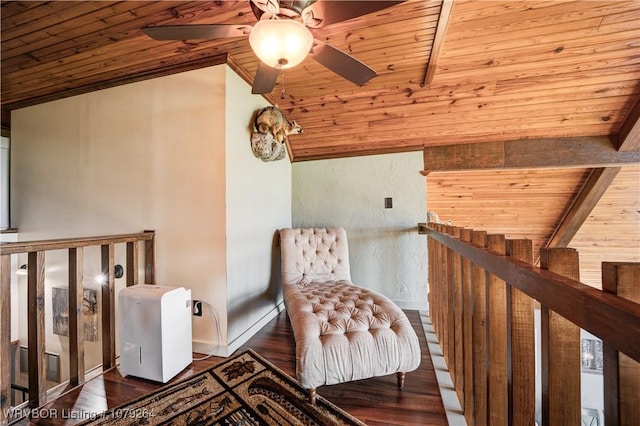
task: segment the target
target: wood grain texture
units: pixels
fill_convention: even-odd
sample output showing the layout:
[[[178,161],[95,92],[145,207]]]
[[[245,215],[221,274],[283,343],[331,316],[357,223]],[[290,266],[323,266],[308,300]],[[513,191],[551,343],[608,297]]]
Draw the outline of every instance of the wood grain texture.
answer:
[[[156,284],[155,272],[156,256],[155,231],[146,231],[144,232],[152,237],[144,241],[145,246],[144,263],[144,284]]]
[[[452,305],[453,347],[453,354],[452,365],[455,367],[449,369],[460,404],[464,407],[464,349],[463,336],[464,312],[463,291],[462,266],[462,256],[458,253],[452,251],[451,260],[451,279],[449,282],[452,289]],[[455,238],[460,238],[462,229],[457,227],[451,227],[449,234]]]
[[[508,424],[535,424],[535,350],[534,300],[516,288],[513,288],[509,282],[507,289],[508,322],[509,326],[508,358],[509,362],[507,373],[509,384],[509,419]],[[531,240],[522,239],[520,240],[506,240],[506,254],[512,258],[533,265],[533,245]]]
[[[542,420],[544,424],[555,425],[577,424],[581,422],[580,377],[580,330],[578,326],[542,304],[541,311],[541,371],[542,393]],[[541,250],[541,268],[568,278],[579,281],[579,260],[577,251],[569,248],[557,248]]]
[[[115,326],[115,279],[114,275],[115,261],[115,245],[111,243],[101,245],[101,269],[105,281],[101,286],[101,310],[102,322],[101,326],[102,334],[102,360],[104,369],[108,369],[116,365]]]
[[[488,331],[487,337],[488,341],[489,380],[488,384],[489,404],[489,424],[494,425],[508,425],[508,419],[508,357],[508,331],[511,325],[507,323],[507,306],[506,283],[491,273],[487,278],[487,292],[486,296]],[[502,255],[506,254],[506,243],[504,235],[487,235],[487,248],[493,252]]]
[[[425,174],[437,171],[469,170],[534,169],[542,168],[597,167],[626,165],[640,162],[640,151],[617,151],[609,137],[583,137],[581,138],[563,138],[497,142],[481,144],[467,144],[447,146],[425,147],[424,152]]]
[[[464,391],[462,400],[464,416],[467,424],[473,424],[474,406],[474,392],[473,337],[473,317],[472,313],[473,305],[472,280],[472,265],[469,259],[462,257],[461,262],[461,272],[463,303],[462,311],[463,321],[462,327],[463,335],[463,375],[464,373],[463,387]],[[464,227],[461,231],[461,240],[471,244],[473,231]]]
[[[506,296],[508,311],[509,337],[508,365],[507,374],[509,385],[509,409],[508,424],[535,424],[535,364],[536,354],[535,343],[534,300],[508,283]],[[506,240],[506,254],[512,258],[533,265],[533,247],[531,239]]]
[[[68,253],[69,275],[68,288],[69,300],[69,368],[69,383],[74,386],[84,383],[85,377],[84,326],[84,296],[83,275],[84,249],[81,247],[69,249]]]
[[[605,340],[604,345],[604,406],[606,414],[605,421],[607,425],[620,424],[637,424],[640,420],[640,364],[627,356],[611,349]],[[602,267],[603,281],[603,291],[617,295],[640,304],[640,289],[638,285],[640,281],[640,263],[622,263],[604,262]]]
[[[415,371],[407,373],[404,389],[399,391],[396,385],[396,376],[392,375],[317,388],[319,394],[371,426],[393,425],[410,426],[435,425],[447,425],[447,420],[421,322],[421,317],[418,311],[406,311],[407,315],[418,335],[422,354],[421,366]],[[44,407],[59,410],[72,410],[98,413],[158,389],[162,384],[130,377],[122,377],[115,367],[101,375],[88,381],[82,386],[71,390]],[[238,350],[250,348],[259,353],[287,374],[295,378],[295,345],[292,329],[286,313],[282,312]],[[170,382],[187,378],[221,362],[225,358],[211,357],[205,360],[194,362]],[[74,420],[59,419],[21,420],[15,425],[49,425],[53,426],[74,424]]]
[[[479,265],[473,262],[472,271],[472,298],[473,302],[472,319],[473,326],[472,331],[473,348],[474,392],[474,406],[473,415],[475,424],[479,426],[488,424],[489,420],[489,401],[488,386],[489,380],[488,375],[489,371],[487,317],[487,287],[485,270]],[[472,244],[478,247],[485,248],[487,245],[487,235],[486,231],[474,231],[472,233]]]
[[[625,145],[636,144],[637,120],[634,104],[640,93],[640,66],[637,34],[640,29],[640,4],[635,0],[553,2],[456,0],[448,15],[445,11],[453,2],[410,0],[384,10],[312,30],[314,37],[350,54],[375,69],[377,76],[360,88],[343,79],[309,57],[301,65],[286,71],[286,98],[278,98],[284,86],[283,72],[267,99],[284,109],[289,119],[295,119],[306,131],[290,138],[292,159],[299,161],[421,149],[425,146],[527,140],[554,138],[604,136],[626,139]],[[251,84],[259,63],[245,38],[157,42],[142,34],[141,28],[152,25],[185,24],[255,24],[248,0],[215,2],[190,1],[2,2],[1,34],[3,126],[11,126],[8,110],[177,71],[226,62]]]
[[[418,224],[421,232],[444,245],[458,251],[480,267],[508,282],[513,286],[596,336],[603,336],[612,346],[628,355],[636,361],[640,361],[640,305],[608,294],[576,281],[507,257],[498,256],[474,244],[470,245],[429,228],[423,224]],[[567,300],[576,301],[567,305]],[[592,312],[599,312],[596,317]],[[626,324],[619,328],[618,324]]]
[[[28,319],[28,366],[29,407],[34,408],[44,404],[47,400],[45,353],[45,296],[44,292],[45,268],[45,253],[42,251],[28,252],[27,301],[29,314]]]
[[[609,188],[620,171],[621,167],[605,167],[591,170],[586,181],[574,199],[571,205],[557,226],[548,242],[546,244],[546,248],[561,247],[567,247],[604,194]]]
[[[437,66],[437,61],[444,43],[444,39],[446,34],[450,16],[454,5],[454,0],[443,0],[442,3],[438,19],[438,24],[434,35],[426,71],[423,86],[430,86],[433,80]]]
[[[602,282],[602,270],[601,266],[603,261],[633,262],[640,262],[640,165],[623,167],[588,216],[568,245],[580,251],[580,274],[582,282],[596,288],[601,288]]]
[[[139,257],[139,243],[140,242],[136,241],[126,243],[126,286],[132,286],[138,284],[139,280],[139,273],[138,269]]]
[[[432,173],[428,175],[426,193],[428,210],[437,212],[442,221],[451,221],[454,226],[485,230],[490,233],[503,234],[509,239],[532,239],[535,253],[544,246],[583,185],[590,171],[581,169],[567,169],[565,170],[528,170],[449,172]]]
[[[624,122],[623,122],[617,135],[617,146],[620,151],[632,151],[640,149],[640,96],[638,96],[633,106],[629,112]]]
[[[85,237],[42,240],[2,243],[2,250],[3,254],[16,254],[39,251],[43,251],[74,248],[101,245],[107,243],[119,244],[134,241],[148,241],[153,239],[155,235],[153,231],[145,231],[141,233],[125,234],[106,236]]]

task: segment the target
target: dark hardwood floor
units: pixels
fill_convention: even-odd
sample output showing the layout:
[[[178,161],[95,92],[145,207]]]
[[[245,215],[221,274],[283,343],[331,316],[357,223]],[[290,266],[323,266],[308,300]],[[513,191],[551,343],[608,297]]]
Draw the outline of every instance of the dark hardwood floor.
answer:
[[[446,425],[447,421],[434,370],[429,353],[425,336],[418,311],[407,311],[408,316],[419,337],[422,351],[422,361],[418,370],[408,373],[403,391],[397,389],[395,375],[387,376],[328,386],[320,387],[318,393],[369,425]],[[88,381],[81,387],[70,390],[46,405],[39,412],[41,418],[23,419],[13,423],[17,425],[58,425],[79,423],[84,413],[96,413],[115,407],[158,388],[163,385],[151,381],[121,376],[116,367]],[[295,378],[295,351],[292,331],[285,312],[282,312],[246,343],[240,350],[252,348],[288,374]],[[205,360],[196,361],[170,382],[175,382],[204,370],[220,362],[223,358],[211,357]]]

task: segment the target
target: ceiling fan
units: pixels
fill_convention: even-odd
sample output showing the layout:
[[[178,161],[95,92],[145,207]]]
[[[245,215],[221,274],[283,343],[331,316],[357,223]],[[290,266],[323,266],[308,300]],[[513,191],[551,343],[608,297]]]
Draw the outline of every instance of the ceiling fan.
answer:
[[[360,86],[364,84],[377,74],[374,70],[354,57],[320,40],[314,38],[309,29],[323,28],[332,24],[375,12],[403,2],[378,0],[373,1],[351,0],[338,1],[332,0],[249,0],[252,11],[258,22],[254,25],[210,24],[153,26],[142,28],[143,33],[156,40],[215,39],[237,37],[249,37],[249,43],[260,60],[253,84],[252,93],[259,94],[270,93],[274,88],[280,70],[292,67],[298,64],[308,55],[327,68],[346,79]]]

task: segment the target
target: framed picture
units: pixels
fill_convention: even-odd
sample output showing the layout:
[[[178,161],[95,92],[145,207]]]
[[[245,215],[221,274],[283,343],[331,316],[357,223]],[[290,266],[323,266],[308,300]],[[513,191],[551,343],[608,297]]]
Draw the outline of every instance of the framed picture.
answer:
[[[603,374],[603,352],[602,341],[598,339],[581,339],[581,367],[583,373]]]
[[[45,358],[46,380],[51,382],[60,383],[61,378],[60,375],[60,356],[57,354],[45,352]],[[20,372],[25,373],[29,373],[28,347],[24,346],[20,346],[19,355]]]
[[[52,310],[53,332],[55,334],[66,336],[69,336],[69,307],[68,288],[58,288],[54,287],[52,290]]]
[[[49,353],[45,353],[46,367],[46,377],[47,381],[59,383],[61,379],[60,374],[60,356],[56,354]]]
[[[52,305],[53,333],[64,336],[69,336],[69,297],[68,288],[54,288],[52,290]],[[97,291],[94,289],[83,289],[83,340],[93,342],[98,341],[98,314]]]

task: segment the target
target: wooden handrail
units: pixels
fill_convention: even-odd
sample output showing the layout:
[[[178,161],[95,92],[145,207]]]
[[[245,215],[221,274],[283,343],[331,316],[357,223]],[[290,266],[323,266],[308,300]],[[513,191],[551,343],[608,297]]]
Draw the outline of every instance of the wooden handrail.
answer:
[[[152,241],[155,235],[154,231],[146,230],[140,233],[122,234],[110,236],[105,236],[83,237],[42,240],[0,243],[0,253],[4,255],[53,250],[74,248],[112,244],[127,243],[139,241]]]
[[[580,283],[578,251],[570,248],[541,248],[539,268],[533,267],[532,240],[511,240],[502,235],[489,235],[485,232],[432,223],[419,225],[419,232],[428,235],[429,289],[429,314],[468,424],[533,424],[536,420],[546,424],[580,424],[582,368],[601,369],[604,363],[604,410],[608,424],[640,424],[640,292],[636,286],[640,277],[640,263],[621,263],[603,262],[602,291]],[[539,359],[541,384],[540,417],[536,419],[535,360]],[[591,339],[581,337],[580,327],[602,339],[602,352],[598,353]],[[535,300],[540,303],[539,326],[535,325]]]
[[[640,362],[640,304],[619,297],[599,290],[568,278],[471,244],[429,228],[425,223],[419,223],[419,233],[424,234],[457,252],[485,270],[503,280],[580,327],[599,337],[617,350]]]

